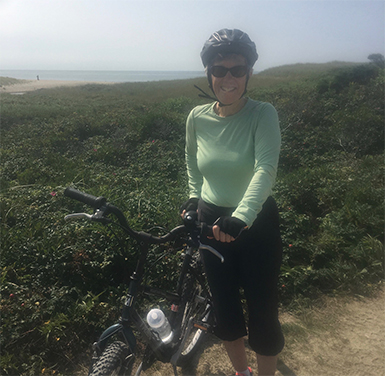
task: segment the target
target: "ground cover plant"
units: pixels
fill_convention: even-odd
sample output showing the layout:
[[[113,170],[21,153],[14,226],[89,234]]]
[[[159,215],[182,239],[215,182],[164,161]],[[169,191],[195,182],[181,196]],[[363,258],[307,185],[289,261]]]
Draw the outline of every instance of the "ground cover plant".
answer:
[[[179,81],[86,86],[37,91],[15,96],[2,93],[1,114],[1,301],[2,315],[1,360],[2,374],[72,374],[101,330],[115,320],[118,313],[124,280],[133,267],[134,255],[121,255],[119,242],[111,231],[101,226],[80,222],[64,223],[65,214],[86,209],[63,196],[64,188],[71,185],[92,194],[105,196],[124,210],[135,229],[147,229],[155,225],[171,228],[179,223],[178,207],[187,198],[187,182],[184,166],[184,125],[188,112],[202,102],[193,86],[207,87],[204,79]],[[273,192],[280,209],[285,253],[280,284],[282,304],[288,308],[293,301],[312,299],[323,293],[367,293],[383,279],[384,117],[384,70],[373,64],[360,65],[333,63],[322,65],[296,65],[272,69],[255,76],[250,81],[249,94],[251,98],[272,102],[279,112],[282,132],[282,148],[278,178]],[[164,279],[165,272],[175,266],[179,257],[170,255],[149,271],[148,278],[161,285],[174,283],[173,278]]]

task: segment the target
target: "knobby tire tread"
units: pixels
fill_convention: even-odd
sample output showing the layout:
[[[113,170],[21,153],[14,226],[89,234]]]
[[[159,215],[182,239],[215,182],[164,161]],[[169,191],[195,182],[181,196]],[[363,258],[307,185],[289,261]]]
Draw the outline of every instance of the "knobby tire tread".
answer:
[[[102,376],[119,375],[123,375],[122,370],[123,363],[130,353],[129,347],[124,343],[120,341],[116,341],[108,345],[99,358],[93,366],[89,376]]]

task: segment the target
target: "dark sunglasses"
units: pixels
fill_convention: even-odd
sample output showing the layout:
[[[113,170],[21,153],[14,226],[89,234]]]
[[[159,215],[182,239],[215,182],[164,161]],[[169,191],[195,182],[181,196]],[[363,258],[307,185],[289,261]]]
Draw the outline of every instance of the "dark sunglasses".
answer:
[[[242,77],[246,75],[249,69],[247,66],[243,65],[235,66],[231,68],[227,68],[223,66],[213,66],[210,68],[210,72],[214,77],[221,78],[226,76],[229,71],[233,77],[238,78]]]

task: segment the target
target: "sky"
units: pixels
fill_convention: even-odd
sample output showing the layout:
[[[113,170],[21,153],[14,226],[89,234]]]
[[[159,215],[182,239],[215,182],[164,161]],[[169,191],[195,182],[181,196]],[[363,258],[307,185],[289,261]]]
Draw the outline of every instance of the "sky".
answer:
[[[79,70],[140,70],[195,71],[202,70],[200,52],[204,43],[213,32],[223,28],[237,28],[245,31],[256,44],[260,57],[254,68],[258,71],[281,65],[300,63],[319,63],[335,61],[368,62],[367,58],[370,53],[385,53],[385,1],[360,0],[304,0],[300,1],[246,0],[76,0],[0,0],[0,69]]]

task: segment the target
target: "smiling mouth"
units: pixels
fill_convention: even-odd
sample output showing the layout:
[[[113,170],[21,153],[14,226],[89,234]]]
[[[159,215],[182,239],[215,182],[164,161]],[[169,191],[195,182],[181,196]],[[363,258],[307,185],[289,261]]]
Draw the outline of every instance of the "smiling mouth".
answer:
[[[234,87],[225,87],[221,86],[221,90],[226,92],[230,92],[236,90],[236,88]]]

